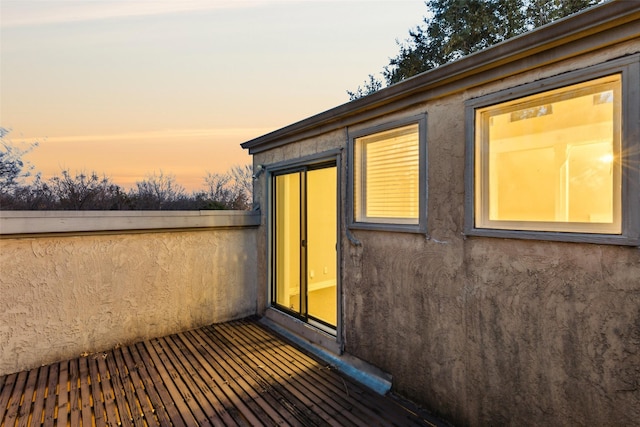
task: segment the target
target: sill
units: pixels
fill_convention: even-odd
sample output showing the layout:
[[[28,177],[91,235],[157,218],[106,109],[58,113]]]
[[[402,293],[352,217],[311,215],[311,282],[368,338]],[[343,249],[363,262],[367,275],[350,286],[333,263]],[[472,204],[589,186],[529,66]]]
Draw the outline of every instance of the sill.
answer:
[[[44,234],[65,234],[151,232],[162,230],[176,231],[181,230],[216,228],[256,227],[260,225],[260,211],[254,211],[0,211],[0,237],[14,237]]]
[[[401,224],[381,223],[368,223],[361,222],[357,223],[352,223],[349,225],[349,229],[354,230],[370,230],[379,231],[400,232],[409,233],[422,234],[426,233],[426,227],[421,225],[412,224],[412,225]]]
[[[552,232],[529,231],[507,230],[470,228],[465,231],[465,236],[491,237],[498,238],[518,239],[548,241],[600,244],[627,246],[635,247],[640,245],[640,238],[632,236],[622,235],[596,234],[586,233]]]

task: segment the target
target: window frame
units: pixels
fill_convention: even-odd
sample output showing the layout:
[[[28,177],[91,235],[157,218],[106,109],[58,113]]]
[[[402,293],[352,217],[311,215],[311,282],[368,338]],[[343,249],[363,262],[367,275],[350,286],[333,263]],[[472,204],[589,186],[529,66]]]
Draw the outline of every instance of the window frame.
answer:
[[[481,96],[465,102],[465,146],[466,150],[465,167],[465,218],[464,231],[465,235],[491,237],[528,239],[637,246],[640,244],[640,55],[636,54],[596,65]],[[475,225],[476,209],[476,137],[477,131],[476,110],[508,102],[608,76],[615,74],[621,74],[621,113],[620,152],[622,153],[620,202],[621,216],[621,234],[562,231],[536,231],[532,230],[480,227]]]
[[[424,113],[352,132],[348,130],[348,196],[348,225],[350,229],[375,230],[415,233],[427,233],[427,194],[428,190],[427,173],[427,115]],[[419,154],[418,165],[418,224],[410,224],[394,222],[387,220],[378,222],[372,221],[356,221],[355,202],[355,183],[356,139],[376,134],[411,125],[418,125],[418,133]]]

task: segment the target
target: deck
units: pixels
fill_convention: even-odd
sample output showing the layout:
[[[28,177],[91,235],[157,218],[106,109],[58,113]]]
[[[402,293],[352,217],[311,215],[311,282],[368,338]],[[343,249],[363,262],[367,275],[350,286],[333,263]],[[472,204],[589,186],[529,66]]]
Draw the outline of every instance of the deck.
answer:
[[[379,395],[348,379],[330,367],[293,346],[252,320],[246,319],[203,328],[118,348],[103,353],[93,354],[31,370],[0,377],[0,426],[203,426],[210,425],[233,426],[353,426],[438,426],[437,420],[408,403],[393,397]]]

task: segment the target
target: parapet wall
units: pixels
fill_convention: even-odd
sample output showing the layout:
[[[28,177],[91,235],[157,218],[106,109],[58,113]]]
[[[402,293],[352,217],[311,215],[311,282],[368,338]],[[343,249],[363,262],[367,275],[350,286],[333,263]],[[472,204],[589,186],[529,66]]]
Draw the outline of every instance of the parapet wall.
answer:
[[[0,376],[88,353],[101,351],[115,346],[254,314],[256,310],[256,228],[260,215],[248,212],[169,212],[165,213],[79,212],[1,212],[0,220]]]

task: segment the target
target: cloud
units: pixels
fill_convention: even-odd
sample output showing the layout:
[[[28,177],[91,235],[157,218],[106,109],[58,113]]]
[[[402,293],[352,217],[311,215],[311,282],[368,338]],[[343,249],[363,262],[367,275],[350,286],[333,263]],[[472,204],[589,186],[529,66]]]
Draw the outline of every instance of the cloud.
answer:
[[[79,142],[84,143],[110,141],[138,141],[167,139],[179,141],[184,139],[201,138],[228,138],[232,137],[246,139],[265,134],[273,130],[272,128],[221,128],[217,129],[177,129],[157,130],[141,132],[131,132],[115,134],[78,135],[72,136],[33,137],[25,138],[29,140],[42,140],[48,143],[65,142]]]
[[[3,0],[1,26],[5,28],[90,21],[118,18],[137,17],[226,9],[235,9],[259,6],[275,2],[268,0],[61,0]]]

